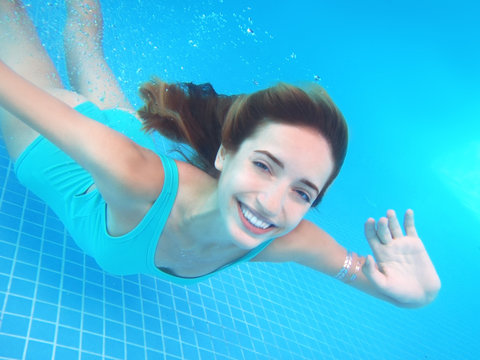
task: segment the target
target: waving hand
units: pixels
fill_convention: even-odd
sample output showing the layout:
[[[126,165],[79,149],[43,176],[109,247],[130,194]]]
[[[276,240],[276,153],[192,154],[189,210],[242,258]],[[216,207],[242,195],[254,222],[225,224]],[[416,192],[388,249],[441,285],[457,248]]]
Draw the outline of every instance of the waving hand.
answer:
[[[417,234],[414,223],[413,210],[408,210],[405,214],[404,223],[405,235],[393,210],[389,210],[386,217],[380,219],[376,225],[374,219],[369,219],[365,225],[365,234],[375,257],[369,255],[363,268],[363,273],[381,294],[407,306],[411,304],[415,306],[428,304],[434,299],[440,288],[440,280],[422,242]]]

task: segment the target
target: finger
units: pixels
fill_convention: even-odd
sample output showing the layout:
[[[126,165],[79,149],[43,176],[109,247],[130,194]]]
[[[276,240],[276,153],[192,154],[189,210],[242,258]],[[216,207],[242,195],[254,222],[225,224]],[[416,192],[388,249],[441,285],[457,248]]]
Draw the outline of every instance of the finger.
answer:
[[[370,218],[366,221],[364,229],[365,231],[365,235],[370,246],[375,253],[377,247],[381,244],[379,239],[377,235],[377,232],[375,226],[375,220],[372,218]]]
[[[403,232],[395,213],[396,212],[392,210],[388,210],[387,212],[388,224],[389,229],[393,238],[398,238],[403,236]]]
[[[375,261],[371,255],[368,255],[365,262],[364,266],[362,267],[362,271],[363,273],[369,281],[375,285],[376,287],[381,289],[385,287],[386,279],[385,275],[379,271],[378,267]]]
[[[409,236],[418,237],[416,229],[414,223],[414,216],[413,211],[410,209],[406,211],[404,219],[404,225],[406,233]]]
[[[381,242],[381,243],[385,244],[389,244],[392,240],[392,236],[390,232],[390,230],[388,226],[388,219],[384,217],[383,217],[378,221],[377,228],[377,235]]]

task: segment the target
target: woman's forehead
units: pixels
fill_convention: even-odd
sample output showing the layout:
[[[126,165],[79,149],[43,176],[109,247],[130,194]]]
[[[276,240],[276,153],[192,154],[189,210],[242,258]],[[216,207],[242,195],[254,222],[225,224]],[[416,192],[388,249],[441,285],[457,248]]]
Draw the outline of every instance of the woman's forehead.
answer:
[[[325,138],[317,130],[310,127],[302,126],[295,126],[287,124],[277,123],[266,123],[253,135],[245,141],[241,149],[247,152],[245,155],[252,153],[264,155],[270,158],[274,158],[275,163],[282,162],[284,169],[306,173],[312,177],[324,179],[326,173],[330,174],[333,169],[333,163],[330,146]]]

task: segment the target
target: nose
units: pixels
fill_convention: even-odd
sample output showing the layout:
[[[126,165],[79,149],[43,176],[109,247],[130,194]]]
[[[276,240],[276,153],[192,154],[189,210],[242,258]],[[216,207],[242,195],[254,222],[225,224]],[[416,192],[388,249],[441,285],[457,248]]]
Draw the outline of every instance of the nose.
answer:
[[[257,201],[259,206],[259,210],[263,212],[265,216],[272,217],[278,215],[281,211],[284,205],[287,192],[285,188],[279,184],[275,186],[271,186],[258,194]]]

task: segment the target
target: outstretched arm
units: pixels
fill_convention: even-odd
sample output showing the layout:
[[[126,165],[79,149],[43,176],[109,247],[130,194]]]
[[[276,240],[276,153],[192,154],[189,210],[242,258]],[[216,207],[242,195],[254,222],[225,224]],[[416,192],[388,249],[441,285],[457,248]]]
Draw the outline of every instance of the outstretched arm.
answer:
[[[412,210],[408,210],[405,215],[404,227],[406,231],[405,236],[394,212],[389,210],[386,218],[381,218],[376,227],[374,219],[369,219],[365,225],[365,234],[375,256],[362,257],[354,253],[348,252],[330,236],[311,222],[304,221],[294,230],[289,234],[275,241],[254,260],[263,261],[282,262],[293,261],[338,278],[360,290],[398,306],[412,308],[424,306],[431,302],[436,296],[440,288],[440,280],[430,259],[415,229]]]
[[[122,108],[133,111],[133,108],[121,89],[116,77],[106,61],[103,50],[103,22],[100,4],[98,0],[66,0],[67,16],[64,31],[64,46],[68,73],[70,84],[74,90],[96,104],[100,109],[117,108]]]
[[[138,145],[123,135],[94,120],[82,115],[64,103],[19,75],[0,60],[0,106],[48,139],[71,157],[92,175],[98,188],[108,205],[117,209],[128,208],[134,206],[136,202],[145,203],[153,202],[160,192],[163,182],[163,173],[160,158],[152,152]]]

